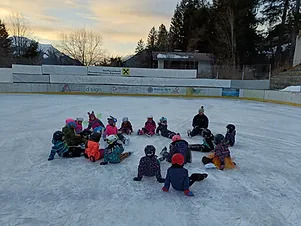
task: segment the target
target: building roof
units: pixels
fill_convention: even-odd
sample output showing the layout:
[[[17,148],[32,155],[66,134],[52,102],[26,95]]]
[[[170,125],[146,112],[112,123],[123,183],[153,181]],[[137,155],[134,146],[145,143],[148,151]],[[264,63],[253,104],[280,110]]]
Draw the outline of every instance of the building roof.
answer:
[[[160,60],[179,61],[212,61],[212,54],[206,53],[185,52],[184,52],[153,52],[152,55],[153,60]]]

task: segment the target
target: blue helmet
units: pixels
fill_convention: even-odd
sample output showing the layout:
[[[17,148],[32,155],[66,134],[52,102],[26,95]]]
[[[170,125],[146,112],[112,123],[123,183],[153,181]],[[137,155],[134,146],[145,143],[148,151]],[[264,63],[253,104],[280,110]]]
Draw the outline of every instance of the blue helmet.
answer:
[[[53,140],[58,141],[62,141],[63,139],[63,132],[61,131],[56,131],[53,135]]]
[[[161,117],[160,120],[161,123],[166,123],[167,122],[167,118],[163,117]]]

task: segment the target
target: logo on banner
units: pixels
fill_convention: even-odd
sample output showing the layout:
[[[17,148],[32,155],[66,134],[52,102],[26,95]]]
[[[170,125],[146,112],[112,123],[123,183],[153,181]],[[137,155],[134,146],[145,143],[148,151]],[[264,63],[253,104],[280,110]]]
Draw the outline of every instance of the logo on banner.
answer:
[[[122,75],[125,76],[130,76],[130,68],[123,68],[122,71]]]

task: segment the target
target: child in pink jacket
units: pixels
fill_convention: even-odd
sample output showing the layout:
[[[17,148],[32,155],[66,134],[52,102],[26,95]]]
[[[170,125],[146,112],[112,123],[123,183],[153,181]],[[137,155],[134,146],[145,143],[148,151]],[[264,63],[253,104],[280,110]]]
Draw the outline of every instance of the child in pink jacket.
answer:
[[[120,140],[126,145],[128,145],[129,141],[129,139],[124,137],[120,132],[119,134],[118,128],[116,126],[117,119],[112,116],[111,116],[107,119],[108,121],[108,125],[106,126],[105,135],[105,136],[116,135],[118,136],[119,140]]]
[[[154,120],[153,121],[153,116],[148,116],[147,119],[146,123],[145,121],[145,126],[140,130],[138,130],[138,135],[142,135],[153,136],[155,133],[156,128],[156,124]]]
[[[80,134],[83,130],[82,124],[84,120],[83,119],[82,117],[78,117],[77,119],[76,117],[75,123],[76,121],[76,126],[75,130],[77,134]]]

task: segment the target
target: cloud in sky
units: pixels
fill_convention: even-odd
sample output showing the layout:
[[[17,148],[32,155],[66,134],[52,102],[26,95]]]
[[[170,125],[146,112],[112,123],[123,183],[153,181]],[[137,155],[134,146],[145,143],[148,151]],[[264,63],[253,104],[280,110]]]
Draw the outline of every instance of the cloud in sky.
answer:
[[[175,8],[179,0],[83,0],[5,0],[1,0],[0,5],[0,16],[5,18],[13,12],[19,13],[25,16],[29,21],[33,29],[34,34],[38,38],[40,42],[49,42],[54,43],[58,38],[61,31],[68,31],[84,27],[90,29],[103,35],[104,43],[104,47],[110,53],[114,55],[124,55],[133,53],[137,42],[141,38],[145,40],[149,31],[153,26],[158,27],[162,22],[168,27]]]

